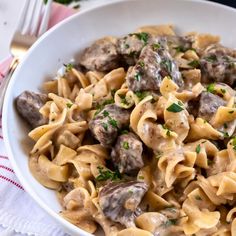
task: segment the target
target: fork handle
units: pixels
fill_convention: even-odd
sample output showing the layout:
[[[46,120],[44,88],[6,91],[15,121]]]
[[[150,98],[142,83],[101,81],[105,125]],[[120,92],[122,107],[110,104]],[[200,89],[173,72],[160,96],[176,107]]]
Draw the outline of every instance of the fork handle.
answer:
[[[4,98],[9,82],[16,68],[19,63],[19,59],[18,57],[14,57],[11,63],[8,71],[0,86],[0,112],[2,112],[4,100]]]

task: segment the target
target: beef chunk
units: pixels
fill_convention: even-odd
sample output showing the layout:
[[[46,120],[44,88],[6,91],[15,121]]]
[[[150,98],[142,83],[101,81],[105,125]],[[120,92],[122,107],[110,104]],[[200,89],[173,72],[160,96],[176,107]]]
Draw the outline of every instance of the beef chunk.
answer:
[[[169,47],[169,49],[171,53],[171,55],[175,55],[177,51],[178,52],[184,52],[190,49],[192,49],[192,45],[194,41],[194,37],[192,36],[166,36],[167,43]]]
[[[124,127],[129,125],[129,121],[130,113],[128,110],[120,108],[114,104],[109,104],[111,105],[106,105],[103,110],[100,111],[98,115],[93,118],[89,123],[89,126],[90,130],[94,136],[104,147],[108,147],[112,145],[112,144],[116,139],[118,134],[118,130]]]
[[[43,125],[47,123],[47,119],[43,117],[43,116],[39,111],[42,106],[46,103],[47,99],[47,95],[43,94],[38,94],[33,92],[27,91],[25,91],[19,95],[16,99],[16,108],[19,114],[34,128]]]
[[[139,57],[141,51],[144,46],[151,40],[151,36],[149,34],[145,33],[132,33],[134,34],[130,34],[122,38],[118,39],[117,44],[117,49],[118,53],[122,55],[123,60],[129,65],[135,65]]]
[[[105,37],[94,42],[90,47],[86,48],[82,55],[80,60],[80,64],[89,70],[106,71],[108,71],[116,68],[119,67],[119,56],[117,52],[116,45],[116,39],[111,37]]]
[[[118,222],[128,227],[135,227],[134,221],[135,217],[139,214],[141,210],[138,207],[142,199],[148,188],[147,184],[143,182],[135,181],[128,181],[130,182],[114,183],[109,183],[103,187],[99,195],[99,203],[102,210],[105,216],[116,222]]]
[[[119,169],[120,173],[132,174],[137,172],[144,165],[142,157],[142,153],[143,149],[142,143],[136,135],[130,132],[131,133],[120,135],[118,138],[115,146],[112,150],[111,154],[112,160],[115,166]]]
[[[226,104],[226,103],[223,99],[218,96],[208,92],[202,92],[200,99],[200,103],[199,107],[198,116],[208,121],[210,121],[213,116],[216,112],[219,107],[221,106],[225,106]]]
[[[214,45],[206,49],[200,61],[200,65],[202,72],[202,80],[204,83],[215,82],[222,82],[232,86],[235,84],[236,78],[236,55],[235,51],[232,50],[219,45]]]
[[[178,67],[173,59],[170,55],[165,44],[162,39],[160,42],[145,46],[142,50],[140,57],[136,65],[132,69],[128,71],[126,78],[127,83],[130,90],[137,92],[138,91],[152,90],[153,91],[159,91],[160,86],[162,79],[166,76],[170,76],[173,81],[181,87],[183,85],[183,81],[180,73]]]

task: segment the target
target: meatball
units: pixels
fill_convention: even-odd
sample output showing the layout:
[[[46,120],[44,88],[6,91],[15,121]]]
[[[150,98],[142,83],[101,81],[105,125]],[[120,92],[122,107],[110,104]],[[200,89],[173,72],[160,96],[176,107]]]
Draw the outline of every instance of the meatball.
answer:
[[[119,67],[119,56],[117,52],[116,43],[116,39],[112,37],[105,37],[94,42],[90,47],[86,48],[82,55],[80,60],[80,64],[89,70],[106,71],[108,71],[116,68]]]
[[[144,46],[151,40],[151,36],[149,34],[145,33],[132,33],[134,34],[130,34],[122,38],[118,39],[117,44],[117,50],[119,54],[121,54],[122,57],[126,64],[130,65],[134,65],[137,61],[139,57],[141,51]]]
[[[180,87],[183,85],[183,81],[177,65],[169,53],[165,44],[162,39],[160,42],[145,46],[142,50],[138,61],[136,65],[132,69],[128,71],[126,78],[127,83],[130,90],[137,92],[138,91],[152,90],[153,91],[159,91],[162,80],[165,76],[170,76],[173,81]]]
[[[115,166],[119,169],[120,173],[133,174],[137,173],[137,172],[140,168],[144,166],[143,160],[142,157],[143,148],[142,143],[136,135],[130,132],[131,133],[120,135],[118,138],[114,148],[112,149],[111,156],[113,162]]]
[[[214,45],[208,48],[207,48],[202,57],[200,61],[200,65],[202,72],[202,81],[206,83],[213,82],[222,82],[232,86],[235,84],[236,78],[236,55],[235,51],[225,47],[218,45]]]
[[[48,99],[47,100],[47,95],[43,94],[39,94],[29,91],[25,91],[19,95],[16,99],[16,108],[18,112],[33,128],[46,124],[48,120],[39,112],[40,108],[45,104]]]
[[[141,213],[141,211],[138,207],[144,195],[148,189],[147,183],[136,181],[128,181],[130,182],[114,183],[109,183],[103,187],[99,195],[99,204],[105,216],[116,222],[118,222],[128,227],[135,227],[134,221],[135,217]]]
[[[226,103],[223,99],[218,96],[208,92],[202,92],[200,99],[199,109],[198,112],[198,116],[208,121],[210,121],[213,116],[216,112],[219,107],[221,106],[225,106],[226,104]]]
[[[114,104],[109,104],[111,105],[106,105],[98,114],[98,115],[93,118],[89,123],[89,128],[92,133],[96,139],[100,142],[102,146],[106,147],[110,147],[114,142],[116,139],[118,134],[118,130],[129,125],[129,121],[130,113],[128,110],[120,108]]]

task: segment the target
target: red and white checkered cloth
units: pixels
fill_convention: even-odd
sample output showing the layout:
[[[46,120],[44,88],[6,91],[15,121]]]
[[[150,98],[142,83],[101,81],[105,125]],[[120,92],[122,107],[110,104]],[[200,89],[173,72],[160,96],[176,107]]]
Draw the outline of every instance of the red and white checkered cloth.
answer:
[[[19,235],[26,235],[49,236],[64,236],[65,234],[55,222],[36,204],[24,190],[24,189],[19,182],[12,168],[6,153],[4,145],[4,141],[2,133],[2,117],[0,114],[0,236]],[[49,24],[49,28],[64,19],[73,14],[75,10],[66,7],[58,4],[53,4],[50,21]],[[0,64],[0,83],[4,80],[4,76],[8,69],[10,63],[12,59],[10,57]]]

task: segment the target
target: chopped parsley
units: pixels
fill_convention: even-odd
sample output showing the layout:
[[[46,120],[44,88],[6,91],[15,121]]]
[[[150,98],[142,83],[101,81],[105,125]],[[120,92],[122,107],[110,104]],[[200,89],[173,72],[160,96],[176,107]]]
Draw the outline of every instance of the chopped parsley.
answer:
[[[113,99],[108,99],[104,101],[103,102],[102,104],[98,104],[96,107],[97,112],[96,110],[95,115],[95,116],[102,111],[105,106],[109,104],[113,104],[114,103],[114,99],[112,98]]]
[[[201,150],[201,148],[200,144],[198,144],[195,150],[197,154],[199,154]]]
[[[144,44],[146,45],[148,41],[149,36],[148,33],[143,32],[141,33],[136,33],[130,34],[131,36],[134,35],[140,40],[143,41]]]
[[[223,94],[227,93],[226,92],[226,90],[221,88],[220,90],[222,93]]]
[[[130,47],[129,44],[125,44],[125,48],[128,49]]]
[[[170,130],[169,131],[168,126],[167,128],[165,124],[161,126],[164,127],[162,128],[166,130],[166,135],[169,136],[171,135]]]
[[[173,225],[176,225],[178,220],[179,219],[169,219],[163,223],[162,226],[165,228],[169,227]]]
[[[107,131],[108,129],[108,124],[106,123],[102,123],[103,128]]]
[[[123,142],[123,148],[127,150],[129,149],[129,143],[127,142]]]
[[[122,129],[121,134],[128,134],[130,132],[127,130],[123,130]]]
[[[223,125],[226,130],[228,127],[227,123],[224,123]]]
[[[139,72],[137,72],[134,77],[136,79],[134,80],[141,81],[141,73]]]
[[[225,138],[228,138],[229,136],[228,132],[222,132]]]
[[[156,43],[152,45],[153,50],[157,50],[161,48],[161,47],[160,43]]]
[[[180,112],[183,110],[184,110],[184,108],[177,104],[176,103],[172,103],[167,109],[167,111],[175,113]]]
[[[207,92],[214,93],[215,93],[215,85],[213,82],[211,85],[210,83],[207,87]]]
[[[236,150],[236,138],[235,136],[232,140],[233,149]]]
[[[172,73],[172,61],[169,59],[163,59],[160,64],[161,64],[162,68],[163,66],[165,70],[170,73],[171,71]]]
[[[118,128],[117,121],[111,118],[110,118],[108,122],[109,124],[115,128]]]
[[[124,94],[118,94],[118,95],[121,99],[121,103],[126,104],[124,105],[129,105],[128,101],[126,99],[126,95]]]
[[[68,103],[65,105],[69,108],[71,108],[73,104],[72,103]]]
[[[143,61],[139,61],[138,63],[142,68],[146,65],[145,64]]]
[[[121,178],[121,175],[119,171],[118,170],[114,172],[108,169],[106,170],[105,171],[103,167],[98,166],[97,168],[99,172],[99,174],[96,178],[97,181],[104,181],[109,180],[109,179],[113,181],[118,180],[122,179]]]
[[[234,113],[234,110],[227,112],[231,114]]]
[[[216,62],[217,60],[217,59],[216,55],[209,55],[211,56],[205,57],[205,59],[206,61],[211,62]]]
[[[109,112],[105,110],[104,110],[102,114],[103,114],[104,118],[105,117],[109,116]]]
[[[144,176],[138,176],[138,179],[140,179],[144,180]]]
[[[198,68],[200,64],[199,61],[200,60],[194,60],[190,62],[189,61],[188,65],[194,68]]]
[[[202,198],[198,195],[196,195],[195,198],[197,200],[202,200]]]
[[[176,47],[173,48],[177,51],[175,52],[185,52],[189,49],[184,47],[185,46],[180,45]]]
[[[208,165],[212,165],[213,164],[213,160],[208,159],[207,161]]]
[[[139,92],[135,92],[135,94],[139,99],[140,102],[142,100],[148,95],[147,92],[144,92],[138,91]]]
[[[162,157],[163,153],[163,152],[160,151],[155,154],[155,158],[158,160]]]
[[[74,64],[69,63],[68,64],[64,64],[65,68],[66,68],[66,72],[67,72],[71,71],[74,66],[72,65]]]
[[[111,91],[111,95],[113,98],[117,90],[116,89],[112,89]]]

